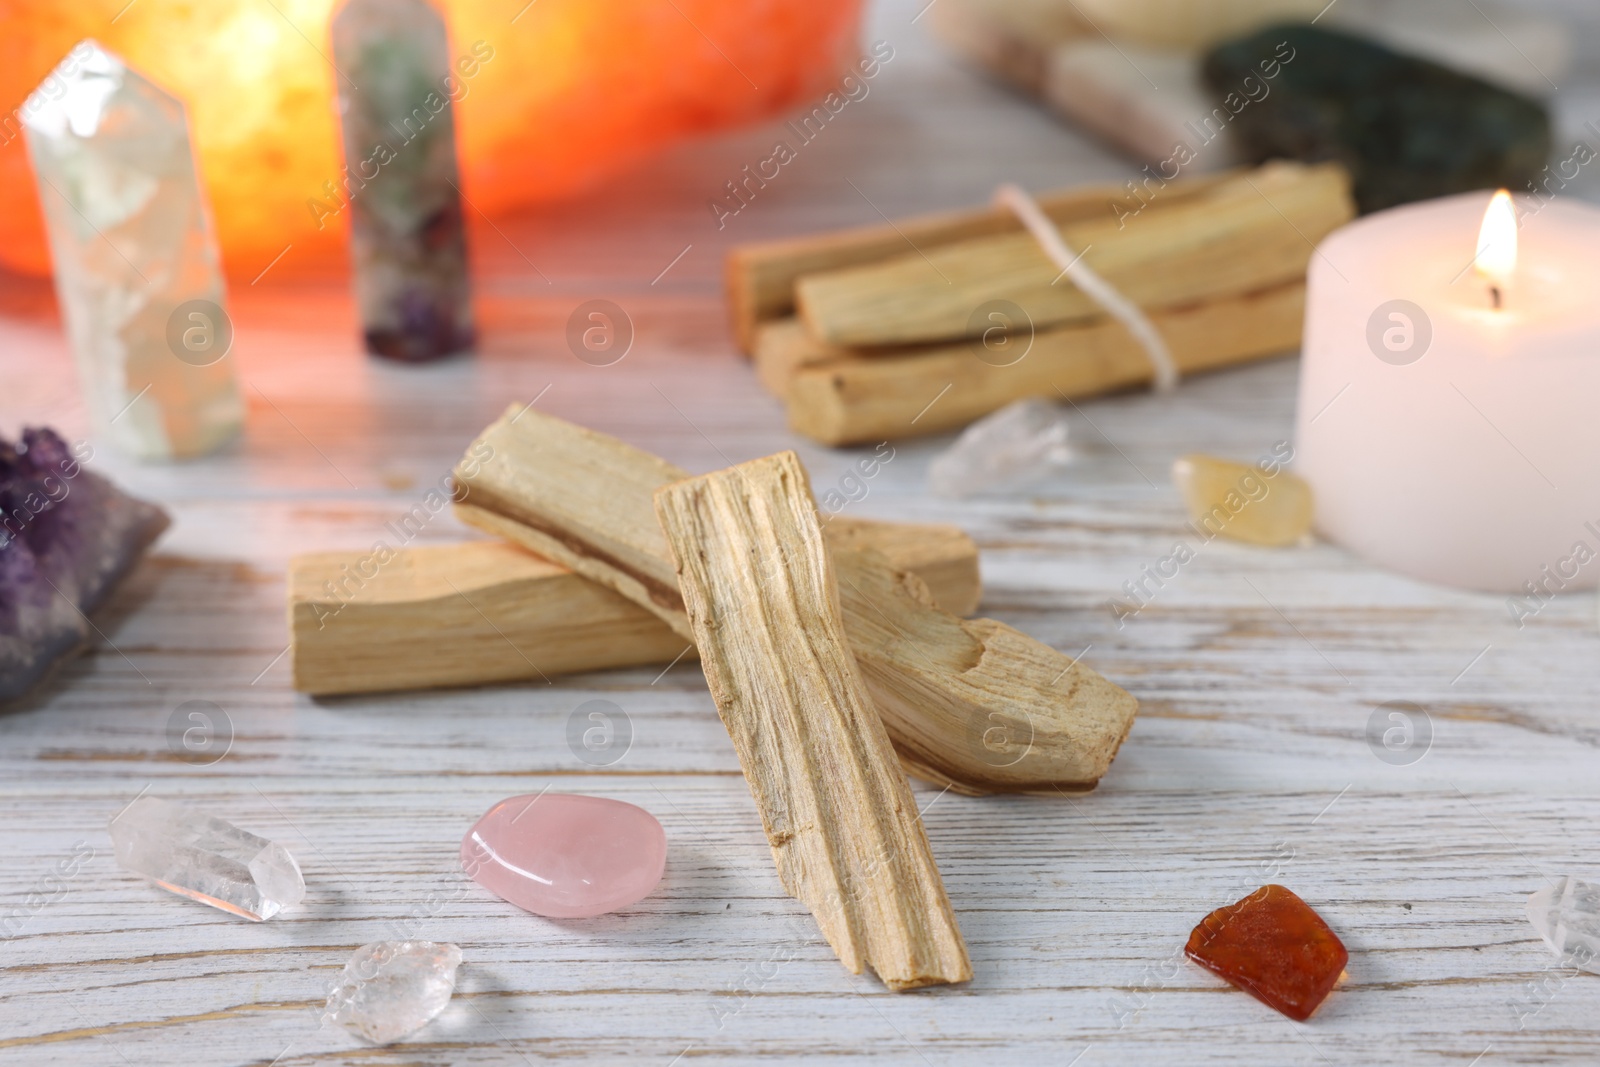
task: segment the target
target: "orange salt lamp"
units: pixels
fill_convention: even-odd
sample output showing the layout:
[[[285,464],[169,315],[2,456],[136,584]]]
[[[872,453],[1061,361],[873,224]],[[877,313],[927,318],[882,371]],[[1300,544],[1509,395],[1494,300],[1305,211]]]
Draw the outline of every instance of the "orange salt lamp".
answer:
[[[444,90],[454,99],[468,215],[570,194],[687,135],[760,118],[828,91],[855,57],[860,0],[437,0],[449,26],[457,76]],[[0,266],[40,274],[50,269],[35,190],[16,110],[80,39],[93,38],[185,102],[226,265],[233,275],[252,279],[266,267],[285,274],[340,258],[346,225],[338,196],[345,174],[335,121],[328,27],[337,0],[137,0],[8,0],[0,24]]]

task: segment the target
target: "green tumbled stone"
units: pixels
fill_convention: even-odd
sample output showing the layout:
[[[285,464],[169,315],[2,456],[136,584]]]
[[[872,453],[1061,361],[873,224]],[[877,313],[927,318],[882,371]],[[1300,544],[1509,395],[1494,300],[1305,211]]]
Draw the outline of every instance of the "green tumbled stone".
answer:
[[[1536,179],[1547,162],[1551,146],[1550,119],[1542,104],[1473,77],[1353,36],[1308,26],[1282,25],[1219,45],[1203,59],[1206,84],[1223,99],[1247,100],[1230,124],[1244,158],[1257,162],[1273,158],[1343,162],[1352,172],[1356,202],[1363,214],[1403,203],[1483,188],[1523,188]]]

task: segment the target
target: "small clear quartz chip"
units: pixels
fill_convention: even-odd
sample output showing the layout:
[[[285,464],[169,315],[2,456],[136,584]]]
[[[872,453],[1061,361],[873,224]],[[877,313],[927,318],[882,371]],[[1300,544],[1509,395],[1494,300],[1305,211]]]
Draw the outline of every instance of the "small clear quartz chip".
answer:
[[[1068,425],[1063,410],[1051,401],[1035,397],[1015,402],[971,424],[949,449],[934,459],[929,470],[929,487],[940,496],[960,498],[988,490],[1021,485],[1048,477],[1071,462],[1072,455],[1068,443]]]
[[[1562,876],[1552,885],[1541,889],[1530,896],[1527,903],[1527,916],[1540,935],[1559,956],[1570,959],[1574,965],[1592,973],[1600,974],[1600,885]]]
[[[358,1037],[376,1046],[392,1043],[423,1027],[443,1011],[454,992],[456,972],[463,958],[458,945],[423,941],[384,941],[363,946],[355,951],[328,997],[325,1016]]]
[[[283,846],[192,808],[154,797],[140,797],[111,819],[110,831],[118,863],[124,868],[153,880],[164,889],[255,921],[263,921],[300,902],[305,894],[305,883],[295,859]]]

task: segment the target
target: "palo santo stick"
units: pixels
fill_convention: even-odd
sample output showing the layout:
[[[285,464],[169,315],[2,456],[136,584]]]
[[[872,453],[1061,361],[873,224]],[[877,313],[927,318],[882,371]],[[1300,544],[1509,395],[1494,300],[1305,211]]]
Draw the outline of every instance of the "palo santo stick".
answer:
[[[785,889],[808,908],[841,961],[856,974],[867,964],[892,991],[971,980],[970,961],[916,808],[846,636],[829,553],[818,525],[806,473],[792,451],[665,487],[655,493],[655,508],[677,561],[677,577],[711,693],[740,760]]]
[[[685,653],[688,642],[653,615],[617,593],[511,544],[483,541],[400,550],[376,569],[366,553],[320,553],[293,558],[288,576],[293,688],[315,694],[359,693],[551,678],[558,674],[667,662]]]
[[[1039,332],[1026,356],[1006,367],[982,362],[969,341],[928,349],[917,355],[839,360],[803,366],[794,374],[784,395],[792,429],[831,446],[905,438],[958,428],[1017,399],[1032,396],[1080,398],[1148,383],[1154,374],[1146,352],[1120,324],[1103,321],[1092,325]],[[1151,315],[1181,372],[1193,373],[1277,355],[1299,346],[1304,313],[1304,285],[1297,282],[1271,290]]]
[[[730,251],[725,266],[725,284],[736,336],[743,351],[752,353],[759,323],[795,313],[795,282],[804,275],[877,262],[888,258],[979,237],[1022,232],[1020,224],[1008,210],[986,207],[906,218],[897,222],[741,246]],[[1117,205],[1124,205],[1130,193],[1126,187],[1104,182],[1040,195],[1037,199],[1046,214],[1060,224],[1115,218]],[[1222,178],[1209,175],[1173,181],[1162,189],[1158,203],[1163,206],[1179,204],[1212,188]]]
[[[867,358],[888,358],[907,355],[922,355],[935,350],[937,346],[916,345],[891,348],[854,348],[832,345],[817,340],[797,318],[789,317],[762,322],[756,329],[754,349],[751,354],[760,382],[775,396],[784,397],[795,374],[803,367],[840,360]]]
[[[847,630],[858,659],[882,665],[868,676],[892,741],[910,754],[907,771],[968,793],[1086,790],[1104,773],[1137,708],[1134,699],[1090,670],[1000,624],[980,619],[969,627],[929,603],[913,578],[858,574],[863,567],[902,576],[882,559],[862,562],[861,543],[827,532],[837,521],[824,528],[849,593],[844,602]],[[686,473],[622,442],[515,405],[472,444],[468,456],[492,455],[485,463],[463,463],[455,473],[472,503],[457,504],[457,514],[465,521],[543,554],[621,593],[655,613],[686,638],[694,636],[677,587],[674,560],[658,524],[652,532],[642,519],[654,490],[687,477]],[[1034,741],[1010,747],[985,715],[974,730],[975,705],[983,702],[977,678],[1008,678],[1009,685],[993,694],[985,709],[1029,725]],[[893,640],[882,637],[881,618],[894,619]],[[955,650],[916,658],[921,645]],[[595,493],[593,484],[628,487],[626,492]],[[1086,743],[1085,723],[1099,730],[1093,743]],[[962,628],[964,638],[952,634],[951,623]]]
[[[1104,220],[1063,226],[1063,236],[1088,265],[1130,301],[1151,312],[1244,293],[1303,278],[1316,241],[1354,216],[1347,172],[1338,164],[1308,165],[1278,162],[1228,179],[1195,198],[1170,206],[1157,199],[1144,215],[1131,221]],[[981,311],[987,302],[1005,300],[1021,308],[1035,329],[1103,316],[1104,309],[1062,275],[1031,235],[1019,234],[969,240],[864,266],[808,275],[795,284],[800,317],[818,341],[841,346],[876,346],[936,342],[975,336],[993,324]]]
[[[292,673],[296,690],[318,694],[356,693],[548,679],[562,674],[694,659],[693,647],[656,616],[604,586],[501,540],[401,549],[379,565],[370,552],[321,553],[298,556],[289,561],[289,597]],[[962,616],[975,610],[980,594],[977,548],[970,538],[954,526],[876,522],[837,515],[827,526],[828,541],[837,548],[872,549],[927,582],[938,602]]]
[[[953,525],[892,522],[862,519],[836,514],[822,520],[824,536],[831,550],[836,553],[846,551],[875,552],[881,555],[886,566],[913,574],[926,585],[936,605],[946,613],[962,617],[969,616],[977,610],[981,596],[978,548],[971,537]]]
[[[813,338],[796,317],[786,317],[761,323],[756,327],[751,354],[759,381],[773,396],[784,398],[794,375],[804,366],[846,358],[854,358],[854,350],[828,345]]]
[[[914,575],[891,568],[872,549],[842,552],[835,548],[833,555],[852,648],[907,773],[961,793],[1088,791],[1104,775],[1134,721],[1138,703],[1131,695],[1093,671],[1015,629],[990,619],[961,620],[935,609],[925,585]],[[957,777],[950,774],[952,738],[963,737],[966,756]]]

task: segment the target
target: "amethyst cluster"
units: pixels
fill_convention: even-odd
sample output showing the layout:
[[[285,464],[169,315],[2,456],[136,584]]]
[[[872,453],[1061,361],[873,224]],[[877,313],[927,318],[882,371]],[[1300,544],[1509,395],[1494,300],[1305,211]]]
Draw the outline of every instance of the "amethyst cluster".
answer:
[[[91,629],[86,614],[96,609],[169,523],[163,509],[124,494],[108,480],[83,468],[93,451],[86,443],[71,447],[49,428],[25,428],[17,444],[0,436],[0,703],[22,694],[47,673],[53,664],[84,644]]]

